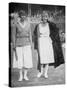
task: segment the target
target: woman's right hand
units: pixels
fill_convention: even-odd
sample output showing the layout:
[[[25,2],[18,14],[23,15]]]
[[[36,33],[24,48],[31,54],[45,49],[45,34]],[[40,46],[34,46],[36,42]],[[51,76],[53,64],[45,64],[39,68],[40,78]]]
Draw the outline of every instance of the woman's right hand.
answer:
[[[11,42],[11,46],[13,49],[14,51],[16,48],[16,46],[12,43]]]

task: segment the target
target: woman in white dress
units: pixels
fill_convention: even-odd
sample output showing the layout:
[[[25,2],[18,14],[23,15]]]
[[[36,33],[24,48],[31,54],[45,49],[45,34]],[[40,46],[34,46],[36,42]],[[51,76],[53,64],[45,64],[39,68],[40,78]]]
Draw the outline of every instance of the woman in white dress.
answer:
[[[42,18],[42,22],[38,25],[39,35],[38,40],[38,44],[39,48],[38,46],[39,50],[40,60],[41,68],[41,72],[39,72],[37,76],[38,78],[41,77],[42,74],[44,73],[45,78],[48,78],[48,71],[49,63],[54,63],[54,55],[53,50],[52,41],[50,37],[50,33],[49,24],[47,21],[48,17],[48,14],[44,12],[43,11]],[[44,65],[45,63],[45,72],[43,72],[44,70],[43,71],[44,67],[43,68]]]

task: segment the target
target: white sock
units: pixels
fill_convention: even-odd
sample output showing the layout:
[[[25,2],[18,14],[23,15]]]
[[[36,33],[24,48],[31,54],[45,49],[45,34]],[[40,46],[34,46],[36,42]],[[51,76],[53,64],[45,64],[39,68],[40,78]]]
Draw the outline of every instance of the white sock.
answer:
[[[49,65],[47,63],[45,66],[45,75],[48,75],[48,69]]]
[[[22,70],[19,71],[20,76],[19,74],[19,80],[17,81],[21,81],[23,78]]]
[[[29,80],[27,76],[27,74],[28,70],[26,68],[24,71],[24,78],[25,80]]]

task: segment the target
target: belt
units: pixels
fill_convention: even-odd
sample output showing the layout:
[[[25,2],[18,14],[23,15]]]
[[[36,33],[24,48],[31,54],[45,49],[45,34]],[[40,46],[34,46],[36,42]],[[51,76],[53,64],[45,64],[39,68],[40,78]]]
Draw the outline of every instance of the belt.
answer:
[[[31,36],[17,36],[17,38],[29,38]]]
[[[40,35],[40,37],[48,37],[50,36]]]

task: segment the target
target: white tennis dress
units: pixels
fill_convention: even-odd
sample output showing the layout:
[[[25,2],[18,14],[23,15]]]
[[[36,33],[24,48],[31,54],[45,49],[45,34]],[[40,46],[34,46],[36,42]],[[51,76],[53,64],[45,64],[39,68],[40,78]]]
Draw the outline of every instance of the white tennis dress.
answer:
[[[40,63],[43,64],[53,63],[54,61],[54,55],[53,50],[52,41],[49,35],[50,35],[49,24],[48,23],[44,26],[41,25],[43,24],[39,24],[39,28],[40,36],[38,40],[39,42],[39,47],[40,59]]]

